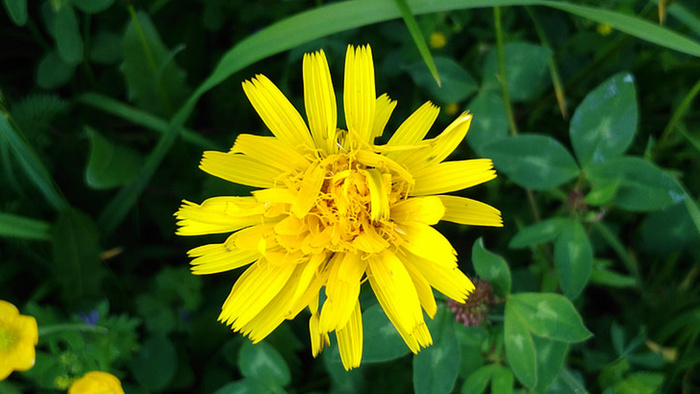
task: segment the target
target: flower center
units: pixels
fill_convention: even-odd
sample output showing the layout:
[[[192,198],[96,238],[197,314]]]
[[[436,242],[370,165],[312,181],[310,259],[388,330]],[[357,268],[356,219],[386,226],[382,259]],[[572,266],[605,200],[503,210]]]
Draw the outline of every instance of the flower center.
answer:
[[[14,330],[6,325],[0,322],[0,352],[5,352],[12,348],[16,342],[17,336]]]

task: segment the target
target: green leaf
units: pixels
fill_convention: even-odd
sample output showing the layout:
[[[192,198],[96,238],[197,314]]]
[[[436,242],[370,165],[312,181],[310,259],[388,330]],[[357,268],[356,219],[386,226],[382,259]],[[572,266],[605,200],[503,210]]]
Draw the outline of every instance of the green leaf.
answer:
[[[121,36],[111,32],[105,31],[101,31],[93,37],[90,46],[90,51],[89,56],[90,60],[96,63],[108,65],[117,63],[122,59]]]
[[[409,65],[407,69],[414,83],[419,86],[427,90],[430,96],[435,100],[443,104],[461,102],[477,91],[478,85],[468,72],[452,59],[444,57],[435,57],[435,63],[443,85],[438,86],[432,78],[423,62],[419,62]]]
[[[240,350],[239,361],[239,367],[243,376],[265,383],[268,387],[273,386],[285,386],[291,382],[291,374],[286,362],[275,348],[264,342],[253,344],[246,340]]]
[[[63,4],[56,12],[54,20],[54,27],[53,32],[57,47],[59,57],[69,65],[77,65],[83,59],[83,43],[75,13],[72,7],[68,4]]]
[[[557,141],[549,136],[533,134],[522,134],[517,136],[511,137],[497,141],[482,147],[483,154],[492,159],[497,170],[503,172],[514,182],[523,187],[538,190],[543,190],[556,187],[570,180],[579,174],[579,168],[571,155],[566,148]]]
[[[362,316],[363,324],[363,331],[372,334],[363,336],[363,362],[380,362],[393,360],[408,354],[410,351],[399,334],[378,303],[363,312]]]
[[[129,183],[138,172],[142,165],[142,159],[138,153],[133,149],[110,142],[93,129],[86,126],[85,129],[90,140],[91,148],[89,159],[86,167],[85,174],[86,183],[92,188],[97,189],[109,189]]]
[[[479,394],[483,393],[486,389],[491,378],[493,374],[493,370],[496,368],[496,364],[490,364],[481,367],[472,373],[465,381],[462,387],[461,392],[463,394]]]
[[[406,26],[407,27],[416,46],[425,64],[429,70],[435,81],[438,86],[441,86],[441,82],[436,65],[431,54],[424,37],[417,23],[413,13],[406,0],[394,0],[398,8]]]
[[[537,382],[537,374],[536,353],[533,340],[531,335],[521,318],[520,311],[515,310],[520,306],[513,306],[512,301],[514,297],[523,293],[509,296],[505,306],[504,325],[505,351],[508,362],[511,367],[513,372],[520,382],[525,386],[531,388],[535,386]]]
[[[661,256],[667,256],[672,253],[680,250],[689,245],[700,243],[700,238],[698,233],[685,205],[683,204],[675,204],[660,210],[652,213],[647,216],[639,227],[642,241],[641,247],[646,250],[651,251]]]
[[[585,196],[584,201],[588,204],[596,206],[608,205],[614,198],[622,181],[618,178],[615,179],[605,180],[600,182],[593,186],[590,192]]]
[[[122,41],[122,46],[124,53],[124,59],[121,66],[121,70],[126,79],[128,89],[129,99],[136,102],[140,107],[161,115],[170,115],[183,101],[189,93],[189,89],[186,85],[186,73],[173,60],[171,51],[165,46],[160,36],[147,13],[139,12],[128,25]]]
[[[144,342],[141,349],[131,364],[131,371],[137,382],[150,391],[161,391],[168,387],[169,384],[175,376],[178,360],[176,349],[168,338],[163,335],[157,335],[149,338]]]
[[[537,358],[537,384],[533,391],[538,392],[546,392],[549,387],[557,378],[563,366],[569,345],[563,342],[553,340],[537,336],[534,336],[533,339],[535,346]]]
[[[483,242],[483,238],[479,238],[473,245],[472,250],[472,259],[475,271],[481,278],[487,280],[491,283],[498,294],[503,297],[507,297],[510,293],[512,280],[510,270],[508,265],[504,258],[485,249]]]
[[[92,14],[101,12],[109,8],[114,2],[114,0],[70,0],[73,5],[82,11],[86,13]]]
[[[634,77],[627,73],[620,73],[607,80],[588,94],[577,108],[571,120],[569,133],[575,154],[582,166],[599,163],[622,154],[627,150],[633,139],[637,129],[638,115]]]
[[[53,90],[63,86],[70,81],[74,72],[74,67],[63,61],[55,51],[50,51],[41,58],[37,71],[37,85],[43,89],[49,90]]]
[[[28,16],[27,0],[4,0],[3,2],[7,12],[10,18],[15,25],[23,26],[27,23]]]
[[[231,382],[221,387],[214,392],[214,394],[255,394],[273,392],[283,392],[285,391],[278,387],[271,388],[266,386],[265,383],[252,379],[245,378],[234,382]]]
[[[541,46],[523,42],[517,42],[504,45],[505,76],[510,98],[514,102],[525,101],[533,98],[545,88],[549,82],[547,70],[549,60],[552,56],[551,50]],[[485,62],[483,74],[484,78],[483,89],[500,89],[500,83],[497,78],[498,72],[498,54],[496,49],[492,49],[488,54]]]
[[[581,317],[571,302],[561,294],[547,293],[517,293],[510,296],[507,302],[506,315],[510,309],[511,315],[517,316],[522,325],[535,335],[567,343],[583,342],[593,334],[584,327]]]
[[[591,272],[593,261],[593,250],[585,230],[580,222],[571,220],[566,226],[555,242],[554,249],[554,260],[557,273],[563,293],[570,299],[575,299],[581,292],[587,283]]]
[[[470,147],[480,156],[484,156],[482,148],[488,144],[508,137],[508,124],[505,104],[500,94],[486,90],[482,90],[478,94],[470,103],[467,108],[474,115],[471,124],[466,140]]]
[[[593,185],[606,184],[616,179],[620,182],[613,203],[621,208],[632,211],[651,211],[661,209],[682,201],[687,197],[681,185],[670,175],[652,163],[636,157],[618,157],[593,166],[587,169],[587,175]]]
[[[560,234],[572,220],[570,218],[558,217],[553,217],[520,229],[516,235],[511,240],[508,246],[511,248],[522,248],[534,245],[551,241],[558,237]]]
[[[491,380],[491,393],[498,393],[509,394],[513,392],[514,376],[512,370],[502,365],[494,365],[493,373]]]
[[[99,232],[91,218],[83,212],[69,208],[61,212],[54,226],[52,241],[53,257],[53,278],[61,288],[63,297],[66,301],[76,301],[86,297],[102,294],[101,281],[106,272],[99,258],[101,250],[98,240]]]
[[[139,315],[144,318],[146,329],[153,334],[167,334],[174,330],[177,324],[178,317],[173,309],[163,300],[151,294],[141,294],[135,298],[136,309]]]
[[[628,288],[636,286],[637,282],[635,278],[630,276],[624,275],[607,268],[611,265],[609,261],[606,261],[594,259],[594,262],[589,281],[594,284],[618,288]]]
[[[26,217],[8,213],[0,213],[0,237],[9,237],[36,240],[51,240],[50,228],[50,224],[46,222]]]
[[[413,359],[413,378],[414,392],[418,394],[437,393],[447,393],[452,391],[459,373],[460,361],[460,347],[455,333],[452,316],[448,307],[442,305],[433,319],[427,322],[428,328],[433,338],[433,345],[421,350]]]
[[[630,374],[623,380],[614,384],[614,393],[625,394],[651,394],[660,392],[665,378],[664,374],[660,373],[642,372],[635,372]]]

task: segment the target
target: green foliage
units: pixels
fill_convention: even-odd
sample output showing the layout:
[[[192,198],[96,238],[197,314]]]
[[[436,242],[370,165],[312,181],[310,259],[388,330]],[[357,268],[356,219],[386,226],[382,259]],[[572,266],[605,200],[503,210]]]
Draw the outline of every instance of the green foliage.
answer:
[[[680,0],[667,4],[664,24],[659,24],[657,3],[529,0],[440,0],[331,2],[320,6],[307,2],[281,2],[274,7],[254,2],[206,0],[198,7],[164,0],[140,4],[110,0],[3,0],[2,65],[0,72],[0,238],[0,299],[7,299],[38,320],[40,335],[35,366],[0,383],[0,393],[66,391],[72,380],[93,369],[118,375],[128,392],[408,392],[613,392],[626,393],[698,391],[700,292],[697,287],[700,235],[697,109],[700,20],[696,3]],[[386,129],[391,132],[420,104],[430,99],[443,107],[430,135],[434,136],[464,109],[475,115],[466,139],[449,160],[491,157],[499,178],[466,193],[503,211],[504,228],[491,230],[439,224],[439,228],[457,249],[460,267],[478,285],[465,306],[454,304],[437,292],[438,312],[432,320],[425,316],[434,344],[413,356],[365,284],[362,291],[364,350],[361,368],[348,372],[342,367],[335,338],[318,359],[311,358],[306,310],[256,345],[215,321],[221,305],[242,270],[210,277],[192,276],[185,251],[197,245],[222,241],[216,234],[205,242],[175,238],[173,213],[182,199],[197,201],[215,194],[245,195],[249,190],[214,182],[196,169],[203,150],[228,150],[239,132],[268,134],[240,88],[240,82],[262,72],[277,84],[299,110],[304,109],[300,54],[322,48],[327,52],[341,112],[343,56],[347,43],[373,45],[378,94],[386,92],[399,103]],[[479,325],[466,327],[453,319],[454,313],[484,313]],[[432,33],[443,35],[446,43],[428,47]]]

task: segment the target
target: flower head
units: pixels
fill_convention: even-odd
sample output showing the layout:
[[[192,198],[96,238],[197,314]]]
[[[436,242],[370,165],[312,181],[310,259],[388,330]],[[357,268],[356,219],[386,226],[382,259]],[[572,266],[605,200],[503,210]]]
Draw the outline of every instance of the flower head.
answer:
[[[219,319],[258,343],[286,319],[292,319],[308,306],[312,314],[309,322],[314,357],[329,343],[328,333],[336,333],[343,365],[348,369],[359,366],[362,354],[362,321],[358,295],[366,278],[387,315],[413,353],[433,343],[423,318],[423,310],[432,318],[438,309],[430,286],[463,303],[475,286],[458,268],[456,254],[449,241],[431,226],[442,220],[471,225],[502,226],[499,210],[464,197],[441,195],[489,181],[496,176],[489,159],[443,162],[465,137],[473,116],[464,112],[436,138],[424,139],[440,110],[428,101],[402,124],[384,145],[374,145],[375,138],[381,136],[396,103],[386,95],[376,96],[371,47],[347,47],[343,102],[346,127],[338,129],[336,101],[329,68],[323,51],[305,55],[303,63],[304,97],[308,125],[277,87],[263,74],[243,83],[244,92],[274,137],[239,134],[230,152],[205,151],[199,168],[210,174],[229,181],[260,188],[247,197],[216,197],[197,204],[185,200],[177,213],[179,235],[196,235],[234,232],[223,243],[200,246],[189,251],[194,274],[213,274],[252,264],[239,278],[224,304]],[[325,291],[325,301],[319,306],[319,292]]]
[[[448,300],[448,305],[454,315],[456,321],[468,327],[481,327],[491,307],[495,302],[493,295],[491,284],[487,280],[477,279],[473,281],[475,288],[466,301],[467,302],[459,302],[452,299]]]
[[[18,309],[12,304],[0,299],[0,381],[5,379],[15,370],[22,371],[29,370],[34,366],[35,360],[35,347],[38,341],[38,329],[35,317],[20,315]]]
[[[68,394],[124,394],[124,391],[118,378],[109,373],[98,371],[92,371],[87,373],[73,383],[68,390]]]

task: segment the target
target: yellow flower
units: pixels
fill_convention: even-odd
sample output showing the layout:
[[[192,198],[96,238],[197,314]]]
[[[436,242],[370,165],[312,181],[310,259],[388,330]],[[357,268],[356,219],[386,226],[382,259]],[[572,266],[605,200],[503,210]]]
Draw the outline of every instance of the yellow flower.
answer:
[[[8,377],[13,370],[23,371],[31,369],[34,365],[35,361],[35,347],[38,341],[38,329],[35,317],[20,315],[18,309],[12,304],[0,299],[0,382]]]
[[[431,47],[435,49],[439,49],[445,46],[447,42],[446,35],[440,32],[434,32],[430,34],[429,42]]]
[[[124,394],[124,391],[118,378],[109,373],[98,371],[92,371],[87,373],[81,378],[75,381],[68,390],[68,394]]]
[[[263,74],[243,83],[244,92],[274,137],[240,134],[230,152],[205,151],[199,168],[210,174],[232,182],[260,188],[247,197],[214,197],[199,205],[185,200],[176,215],[181,236],[234,232],[223,243],[200,246],[189,251],[194,274],[213,274],[252,264],[235,283],[218,319],[258,343],[286,319],[292,319],[308,306],[312,314],[309,322],[314,357],[329,343],[329,332],[336,334],[344,368],[359,367],[362,354],[362,320],[358,296],[365,277],[387,315],[413,353],[432,343],[421,308],[432,318],[438,309],[430,286],[462,303],[475,286],[457,267],[456,253],[447,239],[431,226],[442,220],[471,225],[502,226],[500,211],[483,203],[462,197],[441,195],[489,181],[496,176],[489,159],[443,162],[465,137],[473,116],[464,112],[437,137],[423,140],[440,110],[430,102],[425,103],[402,124],[385,145],[374,145],[373,140],[381,135],[396,104],[386,95],[376,96],[373,63],[370,47],[348,47],[345,64],[344,103],[346,129],[337,129],[337,107],[329,69],[323,50],[303,56],[304,98],[309,127],[279,89]],[[325,287],[325,301],[319,306],[319,292]]]

